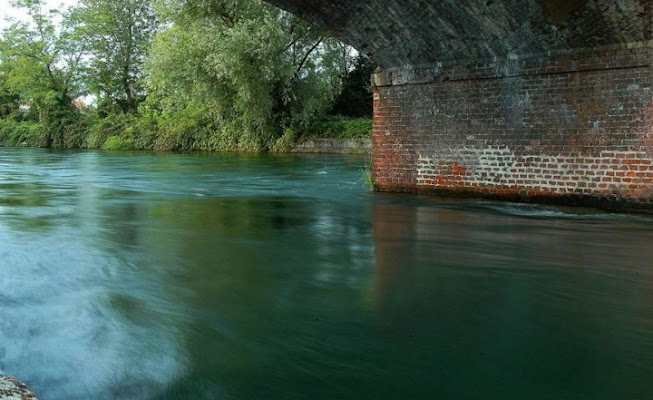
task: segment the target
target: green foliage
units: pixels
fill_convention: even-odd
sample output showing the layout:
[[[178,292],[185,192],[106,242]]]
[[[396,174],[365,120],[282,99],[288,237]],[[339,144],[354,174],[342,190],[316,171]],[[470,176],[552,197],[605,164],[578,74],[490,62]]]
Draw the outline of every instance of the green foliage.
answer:
[[[369,189],[370,190],[374,190],[375,184],[374,186],[374,181],[372,171],[372,169],[370,165],[366,165],[361,171],[363,175],[363,180],[365,187]]]
[[[126,139],[121,137],[115,136],[110,136],[106,141],[102,147],[103,150],[134,150],[135,146],[134,140],[130,139]]]
[[[171,27],[157,36],[148,65],[148,84],[151,106],[163,110],[165,114],[176,114],[178,110],[200,109],[206,111],[201,117],[212,129],[209,147],[217,146],[219,150],[270,150],[289,128],[307,125],[314,116],[325,113],[338,90],[342,64],[340,58],[342,45],[289,14],[256,0],[212,0],[194,1],[172,0],[160,3],[161,15]]]
[[[113,137],[121,139],[123,142],[130,143],[129,149],[144,150],[152,150],[155,148],[156,132],[156,127],[150,123],[148,119],[129,113],[114,113],[102,118],[96,115],[93,118],[86,140],[86,147],[100,149],[104,149],[110,138]]]
[[[89,133],[86,140],[87,147],[96,149],[103,148],[109,137],[121,137],[125,135],[129,126],[134,123],[134,118],[127,114],[119,113],[110,114],[103,118],[101,118],[97,115],[94,116]]]
[[[308,126],[304,131],[303,138],[326,138],[349,139],[354,139],[371,138],[373,123],[371,118],[351,118],[339,116],[333,116],[320,119]]]
[[[291,127],[285,131],[283,136],[272,146],[270,150],[271,152],[280,153],[289,151],[293,149],[294,145],[300,137],[300,132],[293,127]]]
[[[158,150],[188,151],[197,150],[215,150],[215,146],[211,141],[210,134],[215,128],[212,124],[211,119],[207,117],[208,110],[200,108],[188,107],[187,108],[168,112],[159,112],[152,115],[151,119],[157,122],[157,136],[153,147]]]
[[[342,91],[336,99],[330,114],[350,117],[363,118],[371,118],[373,110],[373,99],[370,87],[370,78],[377,66],[368,58],[359,54],[354,61],[353,70],[348,70],[343,78],[343,86]]]
[[[5,147],[47,147],[47,136],[43,125],[35,122],[19,122],[9,119],[0,119],[0,146]]]
[[[117,108],[125,112],[135,112],[139,103],[146,97],[142,79],[145,71],[143,67],[148,49],[157,26],[151,0],[81,0],[79,5],[72,14],[71,20],[75,27],[75,34],[78,41],[85,43],[85,52],[89,59],[86,66],[84,79],[88,89],[97,97],[100,105],[105,109]]]
[[[20,96],[12,91],[7,85],[7,81],[6,72],[0,69],[0,118],[4,118],[18,115],[20,104]]]
[[[348,48],[290,14],[257,0],[83,0],[71,11],[45,10],[45,0],[16,0],[11,3],[22,9],[31,20],[14,23],[2,32],[0,39],[0,145],[63,148],[133,149],[187,151],[287,151],[304,131],[313,136],[352,138],[369,137],[371,121],[340,118],[320,119],[329,111],[345,80],[345,89],[340,96],[343,102],[355,102],[348,88],[366,73],[361,61],[351,68]],[[80,110],[74,104],[74,100],[89,94],[97,100],[97,106]]]
[[[3,91],[21,106],[29,110],[26,115],[30,119],[36,120],[43,126],[44,138],[39,136],[38,147],[76,147],[84,143],[81,139],[83,128],[79,124],[79,114],[72,104],[72,100],[80,93],[78,85],[82,44],[73,39],[66,14],[55,10],[46,11],[42,0],[20,0],[12,3],[24,11],[31,20],[27,22],[16,22],[3,31],[3,39],[0,45],[0,70],[2,71]],[[11,114],[17,114],[17,108],[15,103]],[[62,19],[62,23],[56,26],[54,20]]]
[[[82,118],[68,119],[58,119],[51,123],[46,124],[33,121],[18,121],[8,118],[0,119],[0,146],[7,147],[28,147],[74,149],[86,147],[86,139],[89,127],[88,120]]]
[[[81,148],[85,147],[86,138],[88,129],[88,120],[71,108],[65,108],[67,109],[55,110],[59,113],[52,114],[44,125],[47,141],[47,145],[44,147],[66,149]]]

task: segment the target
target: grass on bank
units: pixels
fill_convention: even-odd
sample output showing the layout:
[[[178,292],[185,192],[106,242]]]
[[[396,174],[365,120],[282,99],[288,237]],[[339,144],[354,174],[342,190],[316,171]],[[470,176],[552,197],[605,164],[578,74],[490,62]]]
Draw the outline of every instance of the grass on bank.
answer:
[[[17,122],[7,119],[0,119],[0,146],[7,147],[44,147],[47,143],[43,125],[35,122]]]
[[[202,119],[188,118],[195,123],[180,123],[184,120],[176,119],[157,121],[129,114],[115,114],[101,119],[90,115],[72,125],[64,127],[49,127],[42,123],[9,119],[0,119],[0,147],[36,147],[79,148],[113,150],[201,151],[230,151],[257,150],[257,145],[245,146],[246,142],[238,135],[238,127],[218,127],[210,123],[202,123]],[[335,116],[320,119],[300,131],[291,130],[273,146],[268,148],[264,145],[258,145],[259,151],[274,151],[281,152],[290,150],[295,142],[310,139],[363,139],[372,137],[372,120],[368,118],[355,118]]]
[[[128,139],[117,136],[112,136],[107,139],[102,147],[103,150],[133,150],[135,147],[135,143],[133,139]]]
[[[363,139],[372,137],[372,129],[373,123],[371,118],[354,118],[339,116],[333,116],[318,120],[310,125],[303,134],[303,139],[319,139],[323,138],[336,139]]]

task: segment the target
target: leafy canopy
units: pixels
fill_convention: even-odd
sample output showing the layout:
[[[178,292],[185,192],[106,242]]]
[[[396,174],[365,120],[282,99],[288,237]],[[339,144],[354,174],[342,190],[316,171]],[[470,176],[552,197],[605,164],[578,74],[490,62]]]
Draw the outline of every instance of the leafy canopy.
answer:
[[[229,137],[224,145],[228,148],[263,149],[272,147],[283,134],[304,125],[316,115],[325,112],[339,88],[339,78],[345,65],[342,61],[343,45],[290,14],[256,0],[170,0],[157,3],[160,14],[169,28],[155,38],[152,55],[148,63],[148,87],[157,107],[164,112],[184,111],[190,108],[199,108],[206,111],[206,118]]]
[[[98,99],[102,106],[111,108],[115,107],[126,112],[134,112],[145,97],[145,89],[143,83],[145,59],[158,23],[150,0],[82,0],[71,16],[71,21],[75,26],[76,40],[85,43],[87,59],[84,78],[88,88]]]

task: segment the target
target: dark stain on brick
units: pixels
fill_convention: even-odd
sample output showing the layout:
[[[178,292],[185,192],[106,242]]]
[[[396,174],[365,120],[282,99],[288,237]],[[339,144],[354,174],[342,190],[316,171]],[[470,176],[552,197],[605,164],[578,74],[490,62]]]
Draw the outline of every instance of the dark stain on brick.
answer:
[[[558,25],[563,25],[567,23],[571,14],[580,10],[585,6],[588,0],[539,0],[539,1],[546,13],[551,19],[555,23]]]

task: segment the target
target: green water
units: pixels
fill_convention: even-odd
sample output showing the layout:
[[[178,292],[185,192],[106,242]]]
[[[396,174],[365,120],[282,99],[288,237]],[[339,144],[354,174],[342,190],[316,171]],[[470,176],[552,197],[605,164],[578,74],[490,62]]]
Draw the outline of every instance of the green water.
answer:
[[[499,203],[374,194],[364,189],[364,157],[255,156],[80,152],[69,153],[0,149],[0,372],[25,380],[44,400],[103,399],[653,399],[653,220],[646,217]]]

